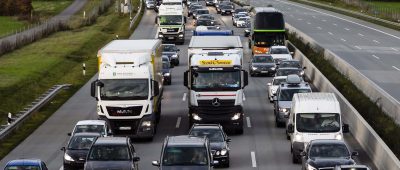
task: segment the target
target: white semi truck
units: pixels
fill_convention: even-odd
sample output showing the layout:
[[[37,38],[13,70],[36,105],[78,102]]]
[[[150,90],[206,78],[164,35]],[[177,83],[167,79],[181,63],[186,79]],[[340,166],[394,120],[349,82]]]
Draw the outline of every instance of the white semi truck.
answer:
[[[186,19],[184,15],[184,11],[182,5],[178,5],[166,4],[163,3],[159,8],[159,12],[157,18],[156,17],[156,22],[158,26],[158,38],[162,40],[164,42],[174,42],[179,44],[183,44],[185,39],[185,25]]]
[[[121,135],[139,138],[152,138],[155,133],[157,125],[161,115],[161,103],[163,88],[163,80],[161,72],[162,67],[161,50],[161,40],[114,40],[106,45],[98,51],[99,71],[98,79],[91,83],[91,95],[97,99],[97,111],[99,118],[107,121],[112,129],[114,135]]]
[[[221,49],[208,50],[206,49],[202,51],[198,49],[196,53],[192,53],[189,58],[189,69],[184,74],[184,84],[189,90],[188,94],[189,98],[188,102],[189,110],[189,124],[198,123],[217,123],[222,125],[225,129],[234,131],[239,134],[243,133],[243,104],[244,96],[243,89],[248,83],[248,73],[242,69],[242,56],[238,53],[226,53]]]

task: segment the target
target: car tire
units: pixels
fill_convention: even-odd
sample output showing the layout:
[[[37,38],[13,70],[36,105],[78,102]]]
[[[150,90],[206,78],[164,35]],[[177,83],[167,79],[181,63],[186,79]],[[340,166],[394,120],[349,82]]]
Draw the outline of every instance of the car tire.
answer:
[[[230,166],[229,157],[227,158],[227,162],[222,165],[222,167],[227,168],[231,167]]]
[[[171,85],[172,83],[172,81],[170,79],[168,82],[168,85]]]
[[[178,59],[177,61],[176,59],[175,66],[179,66],[180,63]]]
[[[297,158],[293,152],[292,153],[292,163],[297,164],[300,162],[298,158]]]

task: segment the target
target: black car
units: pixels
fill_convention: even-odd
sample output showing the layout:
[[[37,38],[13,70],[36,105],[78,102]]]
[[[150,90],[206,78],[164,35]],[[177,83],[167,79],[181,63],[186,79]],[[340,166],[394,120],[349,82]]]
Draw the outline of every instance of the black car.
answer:
[[[196,26],[215,26],[215,24],[213,20],[207,19],[199,19],[197,20],[196,21],[195,27]]]
[[[217,160],[218,161],[220,166],[225,167],[229,167],[229,149],[230,151],[228,144],[231,140],[232,139],[227,138],[227,136],[223,130],[222,126],[221,126],[217,124],[194,124],[191,129],[189,133],[189,136],[193,136],[202,137],[206,136],[209,140],[213,157],[213,160]]]
[[[330,140],[312,140],[306,148],[305,151],[301,152],[302,160],[302,170],[323,169],[334,169],[335,166],[344,165],[354,165],[355,161],[353,160],[353,156],[357,156],[359,154],[356,152],[351,152],[347,146],[344,142],[345,141],[332,139]]]
[[[277,65],[277,68],[285,68],[289,67],[294,68],[302,68],[299,60],[283,60],[279,62],[279,65]]]
[[[86,163],[86,157],[92,144],[95,140],[97,137],[101,137],[99,133],[75,133],[70,139],[66,147],[61,148],[61,150],[65,152],[64,153],[63,166],[64,170],[69,170],[82,169],[84,166],[85,161]]]
[[[168,56],[170,59],[171,64],[175,65],[175,66],[179,65],[179,60],[180,56],[179,53],[180,49],[177,48],[175,44],[163,44],[163,53],[161,54]]]
[[[280,68],[276,69],[276,73],[275,76],[286,76],[292,74],[296,74],[300,76],[301,77],[303,77],[304,73],[303,69],[301,68],[285,67],[287,68]]]
[[[207,9],[198,9],[194,11],[192,15],[193,15],[193,19],[199,19],[197,18],[199,15],[208,14],[209,14],[209,10]]]
[[[203,8],[202,5],[193,5],[189,7],[188,10],[188,17],[192,16],[195,10],[196,11],[198,9],[202,9]]]
[[[163,81],[165,85],[171,85],[172,81],[171,71],[170,67],[170,63],[168,62],[163,62],[162,65],[162,72],[164,81]]]
[[[138,162],[140,158],[136,156],[135,149],[129,137],[98,137],[94,142],[88,153],[85,164],[84,169],[87,170],[110,169],[127,170],[138,170]]]
[[[234,10],[234,8],[230,5],[220,5],[220,11],[221,15],[231,15]]]
[[[205,0],[206,6],[213,6],[214,4],[214,0]]]
[[[224,6],[230,6],[234,11],[234,4],[228,1],[223,1],[219,3],[216,7],[216,9],[217,13],[221,13],[221,7]]]
[[[265,54],[257,54],[255,55],[254,55],[250,62],[249,66],[249,70],[250,76],[260,75],[262,74],[271,75],[275,74],[276,65],[271,55]]]

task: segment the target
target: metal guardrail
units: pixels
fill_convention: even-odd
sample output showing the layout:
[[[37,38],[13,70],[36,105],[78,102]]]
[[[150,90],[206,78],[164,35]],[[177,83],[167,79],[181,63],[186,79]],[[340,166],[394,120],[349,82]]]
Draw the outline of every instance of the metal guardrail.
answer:
[[[141,11],[142,13],[142,8],[144,4],[142,3],[145,3],[141,0],[140,1],[140,3],[138,12],[136,13],[134,17],[130,22],[129,29],[131,29],[139,16],[140,16]]]
[[[46,104],[57,95],[59,91],[72,85],[69,84],[65,84],[61,85],[56,85],[51,88],[39,97],[31,104],[26,107],[26,108],[15,115],[16,116],[15,118],[7,117],[13,121],[6,125],[1,126],[5,128],[0,129],[0,141],[9,135],[16,129],[35,112],[37,111]]]

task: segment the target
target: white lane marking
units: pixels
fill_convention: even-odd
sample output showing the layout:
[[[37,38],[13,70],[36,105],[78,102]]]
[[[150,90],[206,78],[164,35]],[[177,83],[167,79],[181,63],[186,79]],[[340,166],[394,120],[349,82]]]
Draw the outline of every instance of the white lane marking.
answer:
[[[400,69],[395,66],[391,66],[398,71],[400,71]]]
[[[325,22],[328,21],[324,19],[321,21]]]
[[[250,117],[246,117],[246,120],[248,128],[252,128],[251,127]]]
[[[347,28],[343,28],[348,31],[351,29]]]
[[[400,51],[395,48],[390,48],[395,51]]]
[[[257,167],[255,153],[254,151],[251,151],[251,157],[252,163],[252,167],[255,167],[253,168]]]
[[[374,55],[372,55],[373,57],[379,60],[380,58],[378,56]]]
[[[306,23],[309,25],[312,23],[308,22]]]
[[[312,17],[315,18],[317,17],[313,15]]]
[[[346,40],[342,38],[341,37],[341,41],[346,42]]]
[[[328,34],[333,35],[333,33],[329,32],[328,33]]]
[[[373,40],[373,42],[380,44],[380,42],[376,40]]]
[[[186,101],[186,99],[187,93],[184,93],[182,99],[182,101]]]
[[[291,17],[295,17],[291,14],[290,15]]]
[[[304,19],[301,18],[296,19],[300,21]]]
[[[356,48],[360,50],[362,49],[362,48],[358,46],[353,46]]]
[[[318,27],[316,28],[322,30],[322,28],[320,27]]]
[[[358,35],[363,37],[364,35],[360,33],[358,33]]]
[[[176,128],[179,128],[180,126],[181,121],[181,117],[178,117],[177,120],[176,124]]]
[[[323,14],[339,19],[345,21],[361,26],[367,28],[381,33],[392,37],[398,39],[400,39],[400,37],[385,32],[368,26],[352,21],[346,19],[333,15],[323,12],[313,9],[299,5],[295,4],[282,1],[279,0],[280,2],[295,6],[306,9]]]
[[[337,24],[335,23],[332,24],[335,26],[337,26]]]

